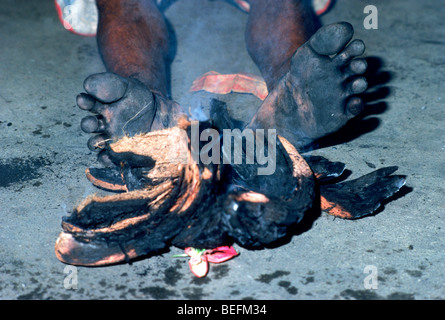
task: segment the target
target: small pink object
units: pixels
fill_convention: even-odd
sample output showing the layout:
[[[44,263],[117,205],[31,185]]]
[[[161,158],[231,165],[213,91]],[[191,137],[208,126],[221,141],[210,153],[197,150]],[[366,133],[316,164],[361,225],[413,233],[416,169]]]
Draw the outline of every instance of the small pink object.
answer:
[[[212,263],[219,263],[224,262],[238,255],[238,252],[231,246],[221,246],[211,250],[207,250],[204,252],[204,256],[206,256],[207,260],[208,261]]]
[[[185,248],[184,252],[190,257],[189,266],[193,274],[198,277],[203,277],[207,275],[209,267],[208,263],[220,263],[228,260],[239,254],[232,246],[221,246],[210,250],[190,248],[192,247]]]
[[[268,96],[268,90],[266,84],[261,76],[246,73],[230,74],[221,74],[215,71],[211,71],[206,73],[194,81],[190,90],[192,92],[204,90],[212,93],[221,94],[227,94],[231,92],[246,93],[252,94],[263,100]]]

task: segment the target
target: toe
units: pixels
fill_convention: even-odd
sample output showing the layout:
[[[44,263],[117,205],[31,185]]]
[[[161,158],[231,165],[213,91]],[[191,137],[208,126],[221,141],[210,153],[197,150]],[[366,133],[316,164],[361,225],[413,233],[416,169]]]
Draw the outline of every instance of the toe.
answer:
[[[352,38],[353,34],[353,29],[352,25],[346,22],[341,22],[322,27],[313,35],[309,41],[309,44],[313,50],[317,53],[321,55],[331,55],[339,53],[346,45]]]
[[[356,94],[360,94],[366,91],[368,85],[366,80],[364,77],[360,77],[360,78],[355,79],[348,84],[348,90],[347,90],[350,95]]]
[[[99,151],[105,148],[106,147],[106,143],[109,137],[103,134],[99,134],[101,135],[96,135],[91,137],[88,141],[87,144],[88,148],[92,151]]]
[[[91,96],[85,93],[82,93],[78,95],[76,99],[77,106],[81,109],[85,110],[89,110],[93,109],[95,103],[95,99]]]
[[[362,112],[364,108],[364,104],[362,99],[357,97],[351,97],[347,103],[346,108],[347,112],[353,116],[356,116]]]
[[[91,97],[104,103],[111,103],[116,101],[120,99],[124,96],[128,86],[128,80],[116,74],[108,72],[90,75],[84,82],[84,88]]]
[[[352,59],[363,54],[365,50],[365,46],[363,41],[361,40],[355,39],[357,40],[352,41],[346,48],[333,59],[334,63],[336,63],[339,65],[343,65],[347,63]]]
[[[88,117],[84,117],[81,121],[81,128],[83,132],[90,133],[97,132],[97,130],[99,127],[99,120],[97,117],[93,116],[86,116]]]
[[[106,167],[114,167],[115,165],[110,156],[108,152],[104,150],[103,150],[98,154],[97,158],[100,163]]]
[[[345,67],[343,73],[344,71],[344,78],[346,79],[352,76],[357,75],[361,75],[365,73],[367,69],[367,63],[365,59],[355,59],[350,62],[350,64]]]

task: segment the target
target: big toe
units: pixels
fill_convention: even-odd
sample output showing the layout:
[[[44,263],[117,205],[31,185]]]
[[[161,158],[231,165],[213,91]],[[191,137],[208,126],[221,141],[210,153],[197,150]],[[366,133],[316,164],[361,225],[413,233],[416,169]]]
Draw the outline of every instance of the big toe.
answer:
[[[323,27],[318,30],[309,40],[309,44],[314,51],[321,55],[333,55],[339,53],[349,42],[352,38],[354,32],[352,25],[346,22],[338,22],[340,23],[331,24]]]
[[[124,96],[128,86],[128,80],[114,73],[106,72],[91,75],[85,79],[84,84],[84,89],[92,96],[96,99],[103,103],[111,103],[116,101],[120,99]]]

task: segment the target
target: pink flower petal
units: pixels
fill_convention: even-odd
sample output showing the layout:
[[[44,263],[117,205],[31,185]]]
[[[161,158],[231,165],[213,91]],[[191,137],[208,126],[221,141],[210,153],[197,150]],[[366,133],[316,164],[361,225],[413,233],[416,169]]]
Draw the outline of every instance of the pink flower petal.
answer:
[[[201,278],[202,277],[206,276],[206,275],[208,271],[208,262],[205,260],[200,260],[198,261],[197,259],[191,258],[189,262],[189,266],[192,273],[196,276]]]
[[[209,268],[209,262],[216,263],[220,263],[228,260],[239,254],[234,248],[230,246],[221,246],[210,250],[198,249],[190,247],[185,248],[184,251],[190,258],[189,262],[188,262],[190,269],[195,276],[199,277],[203,277],[207,275]]]
[[[207,250],[204,254],[203,256],[205,256],[209,262],[214,263],[220,263],[228,260],[238,255],[238,252],[231,246],[222,246],[216,248],[212,250]]]

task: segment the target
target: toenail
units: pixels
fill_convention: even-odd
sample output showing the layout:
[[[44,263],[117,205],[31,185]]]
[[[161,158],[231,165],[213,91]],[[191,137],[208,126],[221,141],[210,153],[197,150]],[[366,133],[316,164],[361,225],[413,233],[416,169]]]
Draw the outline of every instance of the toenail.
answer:
[[[353,46],[354,52],[355,55],[359,55],[363,54],[365,50],[365,46],[363,41],[358,39],[355,39],[351,45]]]
[[[351,89],[353,93],[361,93],[365,91],[367,87],[367,83],[365,79],[360,78],[360,79],[355,80],[352,84],[352,85]]]
[[[359,114],[363,111],[364,103],[363,105],[363,100],[357,97],[353,97],[355,98],[351,98],[351,99],[348,103],[348,111],[354,116],[358,115]]]
[[[365,60],[361,59],[357,60],[353,60],[350,65],[351,71],[356,74],[362,74],[366,71],[367,67],[367,64]]]
[[[310,46],[319,54],[324,55],[332,55],[337,53],[344,48],[344,47],[351,39],[353,35],[353,28],[351,24],[344,22],[328,25],[321,28],[313,35],[309,41]]]
[[[96,131],[99,125],[98,119],[94,116],[87,116],[81,120],[81,128],[84,132],[89,133]]]
[[[87,94],[83,93],[80,93],[76,98],[76,102],[79,108],[83,109],[84,110],[91,110],[94,106],[95,101],[94,100],[92,97]]]
[[[123,97],[127,89],[128,85],[128,80],[116,74],[108,72],[103,73],[95,74],[88,77],[84,82],[84,89],[91,95],[98,100],[104,103],[111,103],[118,100]]]
[[[88,148],[92,151],[97,151],[105,148],[106,144],[106,140],[104,136],[102,135],[97,135],[90,138],[87,143]]]

